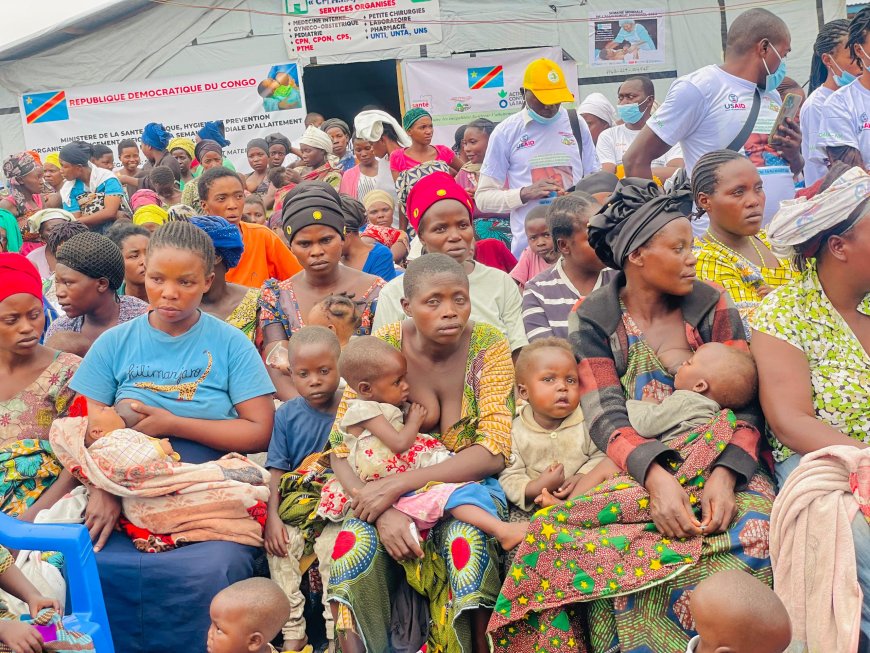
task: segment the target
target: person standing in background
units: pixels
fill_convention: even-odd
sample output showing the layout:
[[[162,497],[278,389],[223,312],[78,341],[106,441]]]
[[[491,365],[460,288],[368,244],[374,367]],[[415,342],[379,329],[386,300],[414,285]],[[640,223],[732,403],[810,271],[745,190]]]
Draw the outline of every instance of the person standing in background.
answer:
[[[586,123],[592,136],[593,140],[596,146],[602,132],[617,124],[617,111],[611,102],[601,93],[596,92],[588,95],[581,103],[577,111]]]

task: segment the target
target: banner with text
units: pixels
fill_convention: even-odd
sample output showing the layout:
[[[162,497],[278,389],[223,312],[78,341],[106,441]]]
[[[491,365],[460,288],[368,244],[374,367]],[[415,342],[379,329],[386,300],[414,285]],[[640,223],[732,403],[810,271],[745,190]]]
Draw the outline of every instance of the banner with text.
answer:
[[[372,0],[361,2],[357,0],[285,0],[286,16],[284,26],[284,39],[289,57],[313,57],[374,51],[441,42],[442,37],[439,0]]]
[[[454,132],[457,127],[479,118],[486,118],[498,123],[517,111],[524,105],[520,90],[525,69],[531,61],[543,57],[559,62],[565,74],[569,87],[576,97],[578,92],[577,67],[574,61],[562,61],[561,48],[548,47],[524,50],[506,51],[501,54],[483,57],[454,57],[450,59],[431,59],[407,60],[402,62],[406,95],[406,107],[422,107],[432,114],[435,127],[435,142],[450,145],[454,144]]]
[[[302,135],[305,112],[300,71],[295,62],[243,68],[228,71],[171,78],[128,81],[21,95],[20,104],[26,146],[41,153],[52,151],[74,140],[106,144],[116,151],[117,142],[129,138],[137,139],[148,122],[161,122],[176,136],[193,136],[205,121],[225,120],[226,137],[230,142],[224,153],[240,171],[250,170],[245,153],[247,141],[277,131],[294,140]]]

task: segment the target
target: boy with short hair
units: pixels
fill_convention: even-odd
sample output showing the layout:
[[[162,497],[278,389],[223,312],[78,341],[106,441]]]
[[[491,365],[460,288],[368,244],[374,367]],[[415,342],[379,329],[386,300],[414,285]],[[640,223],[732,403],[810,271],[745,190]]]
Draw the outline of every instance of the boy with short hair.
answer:
[[[521,254],[517,264],[511,272],[510,275],[519,285],[522,290],[528,281],[549,268],[557,261],[559,254],[554,248],[547,220],[549,205],[539,205],[531,210],[526,216],[524,226],[528,244]]]
[[[222,590],[213,598],[210,608],[211,625],[208,632],[207,646],[209,653],[278,653],[270,643],[277,635],[291,611],[290,603],[281,588],[272,580],[257,577],[237,582]]]

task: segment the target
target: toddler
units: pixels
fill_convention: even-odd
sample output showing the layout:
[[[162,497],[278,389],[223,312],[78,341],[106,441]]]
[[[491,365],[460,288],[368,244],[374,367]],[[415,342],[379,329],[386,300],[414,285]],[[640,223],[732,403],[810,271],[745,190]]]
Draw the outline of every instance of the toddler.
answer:
[[[347,345],[351,338],[361,326],[362,317],[355,302],[346,295],[330,295],[311,308],[306,321],[308,325],[325,327],[335,333],[342,349]]]
[[[305,326],[293,335],[288,346],[288,372],[299,396],[286,402],[277,410],[266,462],[270,475],[270,494],[265,531],[265,545],[271,576],[285,593],[290,605],[289,616],[283,626],[284,650],[292,651],[303,650],[306,644],[306,625],[303,615],[304,597],[300,590],[302,575],[300,564],[304,554],[305,541],[301,530],[282,521],[279,510],[282,500],[280,489],[281,479],[288,472],[296,470],[310,454],[322,451],[327,442],[340,400],[338,361],[341,350],[338,338],[331,330],[321,326]],[[320,546],[332,548],[325,531],[318,539],[316,551],[321,554]],[[322,563],[319,567],[325,586],[328,581],[328,571]]]
[[[247,196],[244,201],[242,221],[263,225],[266,223],[267,210],[263,198],[258,194],[254,193]]]
[[[553,245],[547,218],[549,205],[538,205],[527,214],[524,225],[528,245],[522,252],[518,262],[510,274],[522,289],[528,281],[549,268],[556,262],[559,256]]]
[[[750,574],[739,570],[727,570],[715,574],[702,581],[691,593],[689,607],[698,635],[689,642],[686,653],[783,653],[791,644],[791,625],[789,616],[782,602],[768,586]]]
[[[353,340],[342,352],[339,362],[340,370],[348,385],[358,396],[348,401],[347,410],[338,423],[349,452],[348,463],[362,480],[367,481],[442,462],[452,455],[437,439],[418,433],[428,413],[424,407],[415,403],[409,406],[406,417],[401,410],[408,400],[409,388],[405,379],[406,361],[401,352],[383,341],[371,336],[364,336]],[[400,498],[394,507],[412,518],[417,529],[425,530],[435,525],[446,512],[496,538],[506,551],[515,548],[526,534],[528,523],[505,523],[498,518],[488,492],[477,483],[460,484],[440,483]],[[335,522],[343,519],[349,501],[337,478],[324,485],[318,514]],[[491,512],[477,506],[492,506]]]
[[[237,582],[219,592],[212,600],[209,611],[211,620],[207,640],[208,653],[278,653],[270,642],[276,637],[291,611],[290,603],[277,584],[268,579],[257,577]]]
[[[30,616],[34,619],[40,611],[48,607],[60,613],[60,605],[58,601],[41,595],[15,564],[12,556],[6,548],[0,546],[0,589],[19,599],[28,605]],[[0,599],[0,649],[24,652],[43,652],[43,638],[34,627],[17,619],[15,615],[9,612],[4,602]]]

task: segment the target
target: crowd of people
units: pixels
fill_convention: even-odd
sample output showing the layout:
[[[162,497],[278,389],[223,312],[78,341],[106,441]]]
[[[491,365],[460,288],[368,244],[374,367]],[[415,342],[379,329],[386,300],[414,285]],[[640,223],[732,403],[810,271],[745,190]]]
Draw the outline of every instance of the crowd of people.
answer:
[[[298,144],[278,132],[247,143],[248,173],[237,172],[223,154],[229,142],[221,122],[205,123],[194,138],[175,136],[155,122],[116,149],[74,140],[53,153],[17,152],[2,163],[8,187],[0,207],[0,510],[24,522],[82,522],[90,531],[116,650],[139,653],[184,649],[222,653],[289,651],[481,653],[485,651],[690,652],[864,651],[870,644],[870,227],[870,122],[870,9],[823,26],[815,43],[809,94],[785,76],[791,39],[787,24],[766,9],[749,9],[732,21],[723,65],[709,65],[676,80],[660,104],[648,76],[628,76],[612,101],[598,92],[575,99],[557,62],[538,59],[523,74],[524,108],[498,124],[480,118],[458,129],[455,144],[435,144],[432,115],[415,107],[399,119],[373,107],[346,121],[310,113]],[[31,566],[0,548],[0,651],[41,652],[44,638],[17,614],[61,622],[66,588],[44,581],[65,563],[49,551]],[[89,650],[86,637],[70,631],[65,650]],[[785,100],[802,102],[794,118],[778,115]]]

